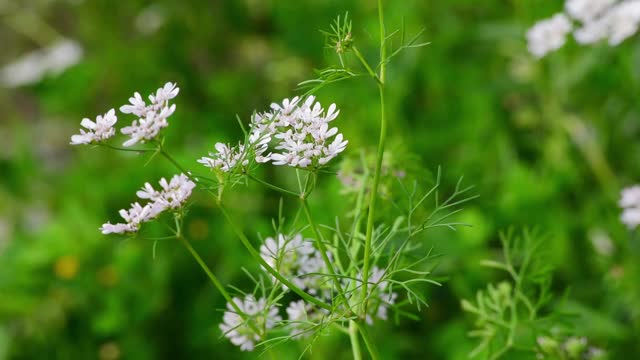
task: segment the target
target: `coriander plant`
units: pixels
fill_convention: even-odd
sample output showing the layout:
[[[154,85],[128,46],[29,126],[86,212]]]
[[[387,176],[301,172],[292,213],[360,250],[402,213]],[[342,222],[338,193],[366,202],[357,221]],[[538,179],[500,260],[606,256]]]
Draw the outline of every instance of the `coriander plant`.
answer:
[[[455,228],[459,224],[448,220],[458,205],[472,198],[459,182],[450,196],[441,198],[439,169],[434,184],[426,189],[416,181],[410,182],[403,171],[389,172],[390,154],[386,149],[388,127],[392,124],[385,109],[388,63],[403,50],[427,45],[417,41],[421,33],[406,41],[403,31],[386,33],[383,6],[378,0],[379,59],[372,65],[360,51],[348,15],[338,17],[326,33],[327,46],[337,54],[338,63],[318,72],[318,77],[301,83],[305,93],[270,105],[268,109],[253,112],[247,123],[239,121],[245,137],[237,143],[216,143],[210,152],[192,163],[198,170],[177,162],[164,145],[163,132],[176,108],[175,101],[179,93],[177,84],[169,82],[148,97],[148,103],[137,91],[119,111],[133,119],[130,125],[119,129],[127,138],[120,147],[110,143],[118,120],[114,108],[93,120],[82,119],[80,134],[72,136],[71,144],[101,146],[116,150],[163,157],[176,167],[177,174],[168,179],[160,179],[159,186],[146,183],[135,193],[139,200],[119,212],[124,222],[114,224],[107,222],[99,229],[105,234],[137,235],[143,225],[151,220],[167,223],[171,236],[186,248],[227,302],[220,329],[226,338],[245,352],[260,347],[265,351],[283,341],[305,341],[309,351],[317,338],[329,331],[342,332],[349,337],[354,359],[363,359],[365,350],[373,360],[380,357],[369,330],[376,320],[387,320],[391,315],[415,317],[407,305],[419,310],[428,303],[420,286],[439,283],[430,277],[434,255],[417,240],[424,231],[436,227]],[[361,79],[376,87],[379,94],[379,132],[377,150],[372,156],[362,152],[360,164],[340,169],[338,175],[344,183],[354,210],[348,214],[334,214],[335,224],[318,223],[311,205],[319,178],[332,175],[337,156],[349,151],[348,134],[340,133],[337,125],[344,116],[335,103],[325,107],[313,94],[321,88],[346,79]],[[207,192],[255,263],[260,264],[261,274],[246,273],[256,285],[251,289],[241,289],[223,284],[186,237],[182,227],[193,190]],[[225,194],[249,182],[257,183],[298,202],[296,209],[288,211],[281,200],[272,234],[256,243],[252,236],[245,234],[225,202]],[[256,175],[256,168],[273,165],[296,174],[297,189],[268,182]],[[400,37],[400,46],[393,48],[392,40]],[[285,218],[287,213],[295,213],[293,219]],[[381,212],[389,206],[396,210]]]

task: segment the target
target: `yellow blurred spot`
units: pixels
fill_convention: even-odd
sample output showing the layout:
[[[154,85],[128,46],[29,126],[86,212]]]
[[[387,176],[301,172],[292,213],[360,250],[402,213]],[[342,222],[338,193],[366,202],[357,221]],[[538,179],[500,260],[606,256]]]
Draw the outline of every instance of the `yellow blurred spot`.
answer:
[[[107,342],[100,347],[99,352],[99,358],[102,360],[116,360],[120,358],[121,352],[119,346],[114,342]]]
[[[117,284],[119,279],[116,269],[113,265],[107,265],[99,270],[97,274],[97,279],[100,284],[104,286],[109,287],[113,286]]]
[[[57,277],[67,280],[73,279],[77,274],[79,267],[79,263],[77,258],[70,255],[66,255],[58,258],[54,266],[54,271]]]
[[[198,240],[205,239],[208,235],[209,226],[207,222],[202,219],[195,219],[189,223],[187,229],[190,238]]]

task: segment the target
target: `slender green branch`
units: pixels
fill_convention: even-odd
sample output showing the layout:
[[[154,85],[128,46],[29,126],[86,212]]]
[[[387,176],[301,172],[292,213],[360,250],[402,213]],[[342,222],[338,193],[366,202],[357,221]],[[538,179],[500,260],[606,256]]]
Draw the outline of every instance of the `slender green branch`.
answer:
[[[140,153],[153,152],[157,151],[157,149],[144,149],[124,148],[115,146],[105,143],[98,143],[96,145],[119,151],[132,152]]]
[[[368,331],[365,326],[360,322],[358,322],[354,323],[358,326],[362,338],[372,359],[372,360],[376,360],[380,359],[379,353],[368,332]]]
[[[160,150],[160,154],[166,158],[169,161],[184,174],[189,177],[191,177],[189,172],[184,169],[169,153],[165,151],[163,147],[162,146],[158,149]]]
[[[387,121],[385,113],[385,91],[384,87],[386,74],[386,39],[383,15],[382,0],[378,0],[378,9],[380,28],[380,51],[381,61],[379,78],[380,82],[378,86],[380,99],[380,131],[377,155],[376,165],[374,173],[373,185],[371,191],[365,238],[363,274],[363,284],[361,292],[362,306],[362,316],[366,316],[367,306],[367,297],[369,274],[370,276],[372,241],[374,228],[375,212],[381,173],[382,163],[384,155],[387,129]]]
[[[237,305],[233,302],[231,297],[224,287],[203,260],[191,245],[182,235],[178,235],[177,238],[185,247],[191,254],[198,263],[203,270],[214,285],[220,292],[223,296],[232,306],[237,307]],[[239,308],[235,310],[241,313]]]
[[[267,263],[253,247],[249,240],[240,228],[233,220],[228,212],[221,202],[218,204],[219,208],[234,231],[242,243],[247,249],[252,257],[264,268],[280,282],[289,289],[300,296],[306,301],[314,304],[324,309],[331,311],[332,307],[328,304],[310,295],[295,285],[284,277],[276,270]]]
[[[301,200],[305,214],[313,232],[314,232],[316,243],[319,249],[324,262],[329,272],[332,277],[337,290],[344,303],[346,308],[349,309],[350,305],[340,282],[340,278],[338,276],[328,255],[328,250],[325,244],[322,235],[314,221],[307,201],[305,196]]]
[[[352,320],[350,321],[349,322],[349,332],[350,340],[352,348],[353,358],[355,360],[361,360],[362,358],[359,340],[358,335],[358,328],[356,323]]]
[[[357,48],[357,47],[353,46],[353,49],[354,53],[358,59],[365,68],[370,76],[375,80],[377,84],[381,85],[382,83],[380,79],[376,73],[373,70]]]
[[[252,180],[271,189],[282,193],[288,195],[294,196],[296,197],[300,197],[300,194],[277,186],[267,182],[254,176],[250,174],[247,174],[247,177]]]

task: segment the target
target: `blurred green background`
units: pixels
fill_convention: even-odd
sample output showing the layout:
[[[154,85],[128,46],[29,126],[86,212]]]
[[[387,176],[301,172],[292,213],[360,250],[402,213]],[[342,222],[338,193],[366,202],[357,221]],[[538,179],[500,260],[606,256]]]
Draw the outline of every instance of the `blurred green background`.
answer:
[[[158,243],[153,257],[153,242],[101,236],[97,228],[107,220],[117,221],[117,210],[127,206],[142,183],[173,175],[172,165],[158,159],[145,166],[147,158],[68,144],[83,117],[94,117],[126,103],[134,90],[148,95],[167,81],[176,81],[181,89],[170,127],[165,131],[168,149],[188,168],[201,170],[195,161],[218,141],[236,141],[241,134],[234,115],[246,119],[255,110],[266,109],[271,102],[295,95],[296,84],[313,76],[313,70],[335,62],[335,55],[323,47],[322,30],[338,15],[348,11],[354,22],[354,38],[366,57],[376,62],[377,20],[374,0],[252,0],[222,1],[0,0],[0,66],[66,38],[78,42],[83,54],[78,63],[58,74],[50,74],[23,86],[0,86],[0,359],[163,359],[254,358],[260,353],[242,353],[221,336],[218,326],[225,303],[183,248],[170,241]],[[640,354],[640,241],[620,223],[617,201],[620,188],[640,180],[640,41],[633,37],[618,47],[579,47],[573,42],[539,62],[527,53],[524,33],[534,22],[562,9],[560,2],[548,0],[406,0],[385,2],[389,30],[405,27],[410,34],[424,28],[429,47],[400,54],[389,67],[388,82],[391,149],[400,147],[416,155],[414,166],[434,170],[442,164],[448,189],[462,175],[479,196],[457,218],[474,225],[456,232],[430,232],[424,241],[442,256],[436,273],[448,279],[443,286],[428,289],[429,308],[420,312],[420,320],[380,323],[372,331],[385,358],[466,359],[475,342],[466,335],[472,323],[460,310],[460,299],[471,297],[498,275],[479,266],[480,259],[497,256],[499,231],[512,226],[536,227],[548,235],[549,262],[557,266],[553,287],[557,295],[569,294],[566,309],[581,314],[573,320],[576,332],[609,351],[612,358],[629,359],[629,354]],[[197,194],[186,225],[189,238],[225,284],[251,285],[241,268],[257,269],[205,194]],[[349,142],[348,153],[374,149],[377,135],[377,91],[365,81],[349,81],[319,92],[323,104],[336,103],[341,110],[339,125]],[[277,212],[278,195],[253,186],[236,188],[229,204],[249,236],[269,235],[271,217]],[[322,180],[323,193],[310,201],[327,219],[345,204],[337,194],[340,181],[330,176]],[[351,354],[346,335],[322,338],[308,358],[349,359]],[[293,342],[273,350],[272,358],[295,359],[305,346]],[[288,181],[270,168],[262,175],[276,182]]]

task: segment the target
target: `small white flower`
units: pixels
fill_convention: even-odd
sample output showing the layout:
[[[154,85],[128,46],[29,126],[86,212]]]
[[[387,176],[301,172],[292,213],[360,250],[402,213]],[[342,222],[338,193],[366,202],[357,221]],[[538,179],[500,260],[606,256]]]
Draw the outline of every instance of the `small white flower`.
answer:
[[[565,44],[567,34],[572,30],[572,25],[567,16],[561,13],[559,13],[548,19],[542,20],[537,23],[531,28],[527,32],[528,49],[535,57],[540,58],[544,57],[548,53],[558,49]]]
[[[227,310],[223,316],[223,322],[219,325],[224,334],[234,345],[239,346],[242,351],[252,351],[257,343],[264,339],[266,330],[273,328],[282,319],[278,314],[278,310],[276,306],[267,304],[267,300],[264,298],[257,299],[252,295],[247,295],[243,300],[236,297],[232,299],[242,313],[238,313],[232,304],[227,304]]]
[[[120,216],[127,222],[115,224],[105,223],[100,229],[104,235],[114,233],[120,234],[137,232],[141,224],[150,220],[158,216],[158,215],[162,210],[154,203],[152,203],[142,206],[138,202],[131,204],[131,208],[128,210],[123,209],[119,211]]]
[[[126,114],[133,114],[140,118],[133,121],[131,125],[126,127],[121,130],[122,133],[131,137],[122,145],[128,147],[140,142],[144,142],[155,139],[161,130],[169,125],[167,119],[175,112],[175,104],[169,106],[169,101],[177,96],[179,91],[175,83],[168,82],[163,87],[158,89],[155,94],[149,96],[150,103],[148,106],[139,93],[135,92],[133,97],[129,98],[129,104],[120,107],[120,111]]]
[[[113,224],[107,223],[100,228],[103,234],[108,234],[115,233],[119,234],[137,232],[141,224],[156,218],[163,212],[169,209],[175,210],[183,206],[191,194],[196,185],[184,174],[175,175],[168,183],[164,177],[159,181],[162,191],[155,190],[149,183],[145,183],[142,189],[136,193],[140,199],[149,201],[144,207],[137,203],[132,204],[131,209],[127,210],[122,209],[119,213],[126,223]]]
[[[110,109],[105,115],[98,115],[95,122],[85,117],[81,122],[81,126],[87,130],[80,129],[80,134],[74,135],[71,138],[71,145],[87,144],[99,142],[106,140],[115,135],[115,130],[114,125],[116,124],[117,120],[114,109]]]
[[[190,196],[196,184],[189,179],[185,174],[181,174],[173,176],[168,183],[164,177],[159,181],[162,191],[155,190],[149,183],[145,183],[144,187],[136,193],[139,198],[143,199],[147,199],[165,208],[174,209],[180,208]]]

